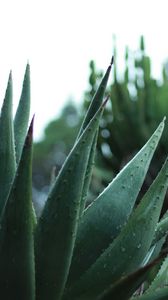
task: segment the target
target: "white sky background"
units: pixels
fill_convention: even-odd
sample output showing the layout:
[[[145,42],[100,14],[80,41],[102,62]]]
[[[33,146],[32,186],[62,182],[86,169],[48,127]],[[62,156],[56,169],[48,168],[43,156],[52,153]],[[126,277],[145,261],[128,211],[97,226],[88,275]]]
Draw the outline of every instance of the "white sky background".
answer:
[[[84,90],[87,88],[89,71],[88,64],[90,59],[94,59],[98,68],[105,70],[109,63],[112,53],[112,37],[115,33],[117,40],[117,52],[119,59],[119,67],[123,72],[122,65],[123,53],[126,45],[133,50],[137,50],[139,43],[139,38],[142,33],[145,37],[146,45],[146,49],[152,60],[152,68],[154,76],[159,77],[161,68],[161,65],[168,56],[168,30],[167,23],[168,1],[164,0],[157,1],[145,0],[138,1],[134,0],[118,0],[114,1],[106,0],[100,1],[93,0],[0,0],[0,100],[0,104],[3,99],[9,72],[12,68],[13,73],[14,89],[14,108],[15,108],[20,95],[21,88],[25,67],[28,60],[31,66],[31,78],[32,112],[36,114],[35,129],[35,137],[39,138],[43,128],[52,118],[58,114],[65,103],[70,96],[79,103]]]

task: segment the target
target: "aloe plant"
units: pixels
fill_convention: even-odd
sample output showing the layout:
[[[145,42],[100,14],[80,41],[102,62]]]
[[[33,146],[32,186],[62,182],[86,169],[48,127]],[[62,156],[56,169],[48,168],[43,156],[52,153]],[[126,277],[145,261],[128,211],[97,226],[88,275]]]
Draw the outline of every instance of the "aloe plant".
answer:
[[[162,252],[163,246],[168,230],[168,223],[167,212],[160,221],[160,214],[168,184],[168,161],[166,160],[156,178],[137,206],[136,201],[149,167],[150,163],[163,132],[165,120],[162,121],[151,137],[133,159],[126,165],[109,185],[95,200],[89,207],[85,208],[88,190],[91,177],[100,120],[107,100],[103,100],[111,68],[112,61],[91,103],[73,147],[57,177],[52,184],[45,206],[39,219],[35,215],[32,199],[32,153],[33,131],[33,118],[29,126],[30,90],[30,69],[28,65],[26,69],[22,93],[14,121],[12,114],[12,78],[10,74],[0,118],[0,216],[0,290],[2,299],[32,300],[101,299],[166,299],[168,292],[166,285],[168,280],[167,268],[168,264],[167,252]],[[142,296],[138,295],[138,289],[144,281],[146,285]],[[157,267],[158,272],[149,281],[149,272]]]
[[[128,161],[138,152],[145,142],[152,134],[157,125],[164,116],[168,117],[167,95],[168,93],[168,64],[164,63],[162,70],[162,79],[156,79],[151,72],[152,67],[152,59],[147,55],[145,47],[145,39],[141,36],[138,49],[131,49],[127,47],[125,50],[124,73],[122,77],[117,62],[113,70],[113,79],[110,83],[109,92],[111,101],[111,105],[105,109],[99,132],[97,148],[98,148],[98,162],[94,172],[101,190],[110,181],[109,172],[115,176]],[[168,127],[167,123],[152,165],[145,180],[141,194],[145,192],[155,177],[160,167],[160,159],[163,162],[167,154],[168,148],[167,139]],[[91,61],[90,66],[89,87],[84,95],[84,104],[85,112],[97,87],[100,81],[100,70],[97,69],[96,62]],[[118,53],[114,43],[114,52],[116,62]],[[167,209],[166,201],[163,212]]]

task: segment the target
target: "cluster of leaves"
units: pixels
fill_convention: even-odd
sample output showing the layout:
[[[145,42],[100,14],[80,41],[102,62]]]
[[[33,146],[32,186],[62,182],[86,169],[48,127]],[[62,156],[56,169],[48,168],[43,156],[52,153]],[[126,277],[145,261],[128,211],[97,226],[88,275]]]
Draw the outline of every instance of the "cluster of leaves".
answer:
[[[77,300],[133,299],[140,300],[165,300],[168,296],[168,273],[168,261],[167,252],[159,254],[167,236],[168,230],[168,212],[159,220],[161,210],[168,185],[168,160],[167,158],[155,180],[142,198],[139,205],[135,208],[135,203],[148,169],[164,128],[164,119],[146,144],[87,209],[84,209],[90,181],[100,121],[106,102],[102,103],[111,67],[110,65],[89,107],[73,147],[62,167],[56,179],[52,182],[49,195],[40,218],[37,220],[33,209],[31,192],[32,188],[32,147],[33,119],[27,132],[30,103],[30,91],[29,66],[27,66],[21,97],[14,120],[12,114],[12,80],[10,75],[0,118],[0,160],[1,164],[0,177],[0,287],[2,299],[49,300],[64,300],[68,299]],[[143,295],[139,295],[139,287],[144,291]],[[145,283],[144,289],[140,286]]]
[[[168,70],[166,62],[162,70],[162,80],[158,81],[154,79],[151,73],[151,59],[146,55],[144,41],[142,36],[140,42],[140,46],[136,53],[132,53],[127,47],[125,53],[125,72],[122,80],[117,68],[117,63],[114,64],[113,75],[113,81],[110,86],[107,93],[110,93],[111,105],[105,111],[100,127],[101,127],[98,142],[98,162],[102,171],[101,174],[105,185],[109,180],[106,175],[108,169],[114,177],[124,165],[135,155],[152,133],[164,115],[168,118],[167,94],[168,96]],[[167,154],[168,148],[167,138],[168,132],[168,124],[166,128],[157,151],[152,165],[143,186],[142,194],[146,191],[159,170],[159,163],[164,161]],[[84,107],[87,108],[91,100],[92,96],[95,92],[99,83],[100,71],[97,71],[93,60],[90,65],[90,76],[89,81],[90,87],[85,94],[85,98]],[[117,62],[117,52],[114,46],[114,53]]]
[[[168,94],[168,78],[167,65],[163,65],[163,80],[159,82],[151,76],[151,60],[145,53],[144,39],[141,36],[140,43],[140,47],[136,54],[133,55],[130,50],[126,47],[125,62],[125,73],[123,79],[118,79],[117,63],[114,66],[114,80],[107,93],[110,93],[111,103],[111,108],[107,109],[104,114],[99,137],[98,146],[106,168],[111,168],[116,175],[121,168],[138,150],[150,136],[164,115],[168,116],[167,96]],[[87,107],[91,100],[93,94],[97,88],[97,77],[99,78],[100,72],[96,71],[95,63],[92,61],[90,79],[90,88],[85,95],[85,106]],[[155,161],[153,173],[156,175],[158,157],[164,159],[168,149],[167,137],[168,127],[166,124],[165,132],[163,136],[157,153],[157,157]],[[116,49],[114,49],[115,57],[117,56]]]
[[[167,98],[168,92],[168,71],[167,64],[164,65],[162,70],[163,78],[160,82],[153,78],[151,72],[151,61],[145,52],[144,40],[141,36],[139,50],[133,54],[127,47],[125,57],[125,72],[123,80],[118,74],[117,63],[114,64],[113,73],[113,81],[107,91],[107,94],[110,94],[111,104],[106,108],[100,124],[100,133],[98,139],[98,150],[91,191],[94,195],[100,192],[103,186],[107,184],[120,170],[137,152],[151,135],[157,125],[165,114],[168,118]],[[48,125],[44,139],[35,146],[34,157],[34,183],[37,188],[41,187],[38,182],[41,182],[43,186],[48,185],[51,172],[51,166],[55,164],[58,171],[60,167],[55,159],[58,155],[60,150],[64,157],[68,154],[72,145],[70,141],[74,140],[80,123],[80,117],[76,113],[77,122],[72,131],[67,125],[63,113],[61,117]],[[168,130],[167,124],[158,149],[156,153],[154,161],[143,186],[143,192],[147,189],[159,170],[159,163],[164,161],[168,148],[167,138]],[[83,116],[88,107],[92,98],[95,94],[102,77],[102,72],[97,70],[95,63],[91,60],[90,65],[89,87],[84,96],[84,103],[82,112]],[[115,61],[117,56],[117,50],[114,48]],[[59,131],[59,136],[56,142],[55,136]],[[59,147],[59,139],[61,145],[64,145],[65,149]],[[43,178],[39,177],[42,170]],[[63,130],[59,130],[61,124]],[[46,160],[46,151],[48,155]],[[71,139],[68,140],[69,135]]]

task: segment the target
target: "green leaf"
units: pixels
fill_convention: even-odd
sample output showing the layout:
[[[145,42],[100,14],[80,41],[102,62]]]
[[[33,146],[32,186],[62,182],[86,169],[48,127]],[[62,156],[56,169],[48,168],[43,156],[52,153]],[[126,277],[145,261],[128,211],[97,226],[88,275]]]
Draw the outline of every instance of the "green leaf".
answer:
[[[162,253],[159,257],[149,264],[133,273],[129,274],[129,275],[122,278],[113,285],[106,291],[96,300],[113,300],[111,299],[120,300],[128,300],[138,288],[146,279],[147,276],[149,272],[150,271],[155,267],[166,254],[164,253],[165,254]]]
[[[80,208],[80,203],[82,195],[83,184],[91,148],[94,137],[98,127],[103,108],[103,105],[90,122],[77,142],[65,162],[58,176],[46,203],[44,210],[37,226],[35,238],[36,264],[36,274],[37,284],[36,288],[37,294],[37,299],[43,300],[48,298],[50,294],[50,300],[60,299],[63,292],[70,266],[77,228]]]
[[[16,158],[17,164],[19,161],[21,156],[22,150],[24,143],[28,126],[30,109],[30,68],[29,64],[27,64],[23,84],[22,91],[18,107],[16,113],[14,121],[14,132],[15,140],[16,154]]]
[[[110,73],[113,62],[113,56],[112,58],[109,67],[108,67],[106,72],[100,84],[98,89],[91,102],[88,110],[85,117],[79,132],[77,139],[78,139],[95,114],[102,104],[104,98],[105,92],[107,85],[108,80]]]
[[[159,223],[157,224],[155,233],[154,238],[152,242],[153,245],[163,237],[167,235],[168,231],[168,217],[164,217],[166,218],[161,219]]]
[[[97,142],[98,130],[93,140],[92,146],[91,148],[89,157],[87,166],[86,173],[85,175],[83,188],[81,201],[80,208],[80,214],[79,212],[80,217],[82,216],[85,208],[86,201],[89,188],[91,179],[93,164],[94,166],[94,160],[96,149]]]
[[[2,215],[0,224],[1,228],[0,233],[0,288],[1,298],[6,300],[17,299],[31,300],[35,299],[35,283],[34,260],[33,230],[32,189],[32,124],[31,124],[25,143],[21,159],[17,170],[15,179]]]
[[[137,155],[131,160],[102,193],[91,206],[86,209],[79,225],[75,247],[70,272],[68,283],[69,285],[73,282],[96,261],[97,257],[102,253],[119,233],[127,220],[131,212],[141,187],[149,166],[151,160],[160,138],[164,127],[164,120],[159,126],[150,139]]]
[[[168,231],[168,210],[163,216],[159,222],[157,223],[153,240],[152,239],[151,249],[149,250],[149,254],[151,250],[151,256],[150,254],[148,255],[147,253],[147,259],[145,260],[147,264],[147,262],[152,260],[156,258],[159,254],[162,248],[164,243],[165,243]]]
[[[157,289],[156,291],[153,291],[149,294],[142,295],[141,297],[135,298],[135,300],[137,299],[138,300],[167,300],[168,298],[168,287],[164,287],[164,288]]]
[[[94,115],[100,107],[102,104],[110,73],[112,64],[113,64],[113,58],[112,56],[111,62],[100,84],[98,89],[91,102],[81,127],[78,135],[77,138],[78,139]],[[92,168],[94,161],[98,134],[95,134],[95,137],[93,141],[92,149],[91,149],[87,167],[86,176],[84,179],[84,183],[83,188],[81,205],[80,212],[80,217],[81,215],[82,217],[85,206],[87,194],[88,192],[91,179],[92,172]]]
[[[142,263],[142,267],[143,266],[155,259],[156,259],[157,256],[158,258],[159,253],[160,253],[164,243],[165,243],[165,239],[164,237],[161,239],[154,245],[151,244],[151,246],[149,250]]]
[[[162,264],[160,269],[155,278],[145,293],[146,294],[151,293],[149,292],[154,291],[159,288],[168,285],[168,257],[166,257]]]
[[[80,296],[93,299],[106,289],[108,288],[111,283],[117,281],[120,277],[136,270],[140,266],[150,247],[154,234],[156,225],[158,221],[168,184],[168,162],[167,159],[157,177],[128,221],[128,222],[118,236],[106,249],[103,253],[96,261],[69,289],[66,294],[67,298],[64,299],[80,299]]]
[[[11,72],[9,78],[3,105],[1,110],[0,121],[0,216],[3,209],[13,181],[16,169],[15,155],[14,140],[13,124],[12,115],[12,79]]]

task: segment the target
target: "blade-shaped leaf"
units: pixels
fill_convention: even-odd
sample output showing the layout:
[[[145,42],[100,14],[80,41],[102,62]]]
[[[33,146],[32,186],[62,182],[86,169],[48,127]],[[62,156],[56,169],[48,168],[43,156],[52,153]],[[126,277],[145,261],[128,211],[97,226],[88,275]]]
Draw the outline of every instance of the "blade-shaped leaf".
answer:
[[[93,140],[98,127],[103,108],[103,105],[90,122],[77,142],[65,162],[58,176],[46,203],[44,210],[37,226],[35,243],[36,257],[37,299],[41,300],[46,299],[50,294],[50,300],[60,299],[67,277],[71,260],[76,234],[77,227],[80,208],[84,178],[91,149]]]
[[[79,131],[79,133],[77,139],[79,138],[83,131],[86,127],[91,119],[102,104],[110,73],[112,64],[113,64],[113,58],[112,56],[111,62],[100,84],[98,89],[91,102],[88,110],[86,114],[85,118]],[[98,134],[96,132],[92,147],[90,152],[90,156],[88,162],[86,173],[86,177],[84,178],[84,182],[82,194],[82,198],[80,210],[80,217],[81,215],[82,217],[85,206],[87,194],[88,192],[91,179],[92,172],[92,168],[94,161],[95,154]]]
[[[23,84],[21,95],[18,107],[16,113],[14,121],[14,133],[15,139],[16,155],[16,159],[17,163],[19,162],[21,155],[21,154],[25,139],[28,126],[30,109],[30,68],[29,64],[27,64]]]
[[[77,139],[79,138],[83,131],[89,123],[90,121],[93,117],[102,104],[105,93],[106,88],[110,73],[113,62],[113,56],[112,58],[109,67],[108,67],[106,72],[99,86],[97,91],[94,96],[91,102],[88,110],[85,117],[81,127],[79,131]]]
[[[154,238],[152,242],[153,245],[163,237],[167,235],[168,231],[168,216],[164,218],[160,220],[160,221],[157,225]]]
[[[124,277],[118,281],[113,285],[106,291],[96,300],[113,300],[111,299],[120,300],[128,300],[142,283],[145,281],[148,274],[152,269],[157,264],[161,261],[160,260],[164,258],[166,254],[162,253],[159,257],[149,264],[133,273],[129,274],[129,275]]]
[[[76,280],[97,258],[119,233],[127,220],[131,212],[141,187],[149,166],[151,160],[160,138],[164,127],[164,120],[159,126],[150,139],[142,149],[116,177],[102,193],[93,204],[86,209],[79,225],[72,263],[68,282],[70,283]]]
[[[134,300],[132,299],[139,300],[167,300],[168,298],[168,287],[164,287],[164,288],[157,289],[156,291],[152,291],[151,293],[140,296],[142,297],[135,298],[131,299]]]
[[[10,74],[7,87],[5,96],[1,112],[0,119],[0,216],[3,209],[15,174],[16,168],[15,156],[14,139],[12,111],[12,78],[11,74]]]
[[[24,147],[23,151],[14,182],[12,187],[5,207],[3,213],[0,224],[1,225],[0,238],[0,282],[1,298],[7,300],[14,299],[35,300],[35,283],[34,260],[33,230],[32,194],[32,124],[31,124]]]
[[[155,245],[151,245],[151,246],[144,259],[141,265],[141,266],[145,266],[145,265],[158,257],[159,253],[160,253],[164,243],[165,243],[165,238],[163,238],[159,240]]]
[[[88,192],[91,179],[93,164],[94,164],[94,160],[96,149],[97,142],[98,130],[93,140],[92,146],[91,148],[89,157],[87,166],[86,173],[85,175],[83,188],[81,201],[80,208],[80,214],[79,212],[80,218],[83,214],[86,202]]]
[[[150,247],[154,234],[156,225],[158,221],[164,198],[167,189],[168,181],[168,162],[167,159],[159,174],[149,189],[136,209],[119,235],[108,247],[96,261],[67,291],[65,299],[80,299],[80,296],[88,298],[90,297],[95,298],[108,287],[111,283],[116,281],[122,276],[134,271],[140,266]]]
[[[163,262],[159,271],[155,278],[149,287],[146,292],[146,294],[151,293],[149,292],[154,291],[159,288],[168,285],[168,256]]]

